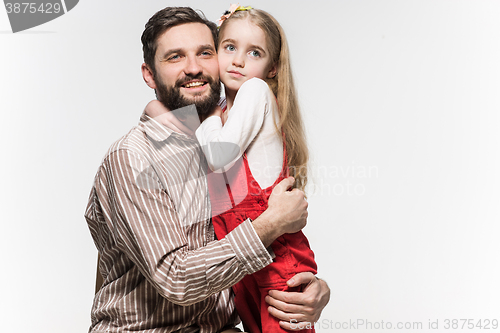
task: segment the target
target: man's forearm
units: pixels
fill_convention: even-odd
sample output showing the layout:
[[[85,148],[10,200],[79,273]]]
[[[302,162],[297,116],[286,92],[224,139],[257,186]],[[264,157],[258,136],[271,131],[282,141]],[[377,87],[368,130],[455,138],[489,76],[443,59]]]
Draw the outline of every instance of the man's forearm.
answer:
[[[295,189],[288,191],[294,183],[294,177],[288,177],[280,182],[273,190],[268,202],[269,206],[258,218],[254,220],[253,225],[255,230],[265,247],[270,246],[273,241],[284,233],[294,233],[299,231],[306,225],[307,215],[307,202],[302,191]]]
[[[163,191],[142,186],[136,179],[137,170],[145,170],[150,165],[139,154],[124,149],[120,149],[110,154],[105,160],[96,180],[95,191],[101,200],[96,213],[92,208],[86,218],[90,223],[113,226],[109,230],[122,252],[132,261],[160,295],[179,305],[187,305],[201,301],[209,296],[233,285],[246,275],[258,271],[272,262],[272,258],[253,229],[250,221],[244,222],[221,240],[202,245],[195,239],[206,240],[210,235],[205,226],[186,230],[186,226],[167,191]],[[91,229],[94,239],[99,240],[102,236],[97,235],[98,226]],[[192,222],[208,225],[209,219]],[[193,244],[199,244],[197,248],[193,248]]]
[[[266,248],[269,247],[274,240],[283,234],[282,230],[278,226],[279,221],[276,221],[276,216],[272,216],[272,214],[269,210],[265,210],[257,219],[254,220],[252,224],[254,228],[256,233]]]

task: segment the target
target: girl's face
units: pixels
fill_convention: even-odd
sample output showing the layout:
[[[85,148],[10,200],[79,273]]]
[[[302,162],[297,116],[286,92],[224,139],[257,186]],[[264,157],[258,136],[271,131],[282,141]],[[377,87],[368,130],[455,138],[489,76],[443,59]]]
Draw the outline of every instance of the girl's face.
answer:
[[[271,78],[276,75],[276,66],[272,64],[270,55],[263,30],[251,22],[247,19],[237,19],[230,22],[226,23],[223,34],[220,38],[218,54],[220,80],[224,83],[226,90],[237,92],[243,83],[249,79],[256,77],[262,79]]]

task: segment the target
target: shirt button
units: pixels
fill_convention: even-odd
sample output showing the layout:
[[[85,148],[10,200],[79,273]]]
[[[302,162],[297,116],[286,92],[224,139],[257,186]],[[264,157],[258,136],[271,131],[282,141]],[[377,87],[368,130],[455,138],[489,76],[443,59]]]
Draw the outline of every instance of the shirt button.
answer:
[[[264,200],[260,199],[259,198],[258,203],[260,206],[264,206],[265,204]]]

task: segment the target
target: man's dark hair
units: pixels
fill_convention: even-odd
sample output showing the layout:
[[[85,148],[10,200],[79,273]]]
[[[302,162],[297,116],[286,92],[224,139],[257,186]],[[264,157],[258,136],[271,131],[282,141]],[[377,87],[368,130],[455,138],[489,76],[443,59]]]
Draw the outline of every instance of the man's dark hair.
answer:
[[[208,20],[201,12],[199,13],[189,7],[167,7],[154,14],[146,24],[141,39],[143,46],[143,53],[144,61],[149,67],[154,75],[156,75],[156,70],[154,64],[154,59],[157,48],[157,38],[168,29],[175,26],[187,23],[201,23],[206,25],[211,30],[214,41],[214,46],[217,47],[217,36],[218,32],[216,24]]]

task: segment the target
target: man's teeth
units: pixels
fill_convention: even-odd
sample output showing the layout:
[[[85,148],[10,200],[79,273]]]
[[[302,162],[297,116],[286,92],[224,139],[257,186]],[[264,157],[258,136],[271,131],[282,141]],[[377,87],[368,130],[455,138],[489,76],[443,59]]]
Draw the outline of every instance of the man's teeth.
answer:
[[[205,82],[198,81],[196,82],[192,82],[185,85],[186,88],[197,87],[201,86],[205,84]]]

